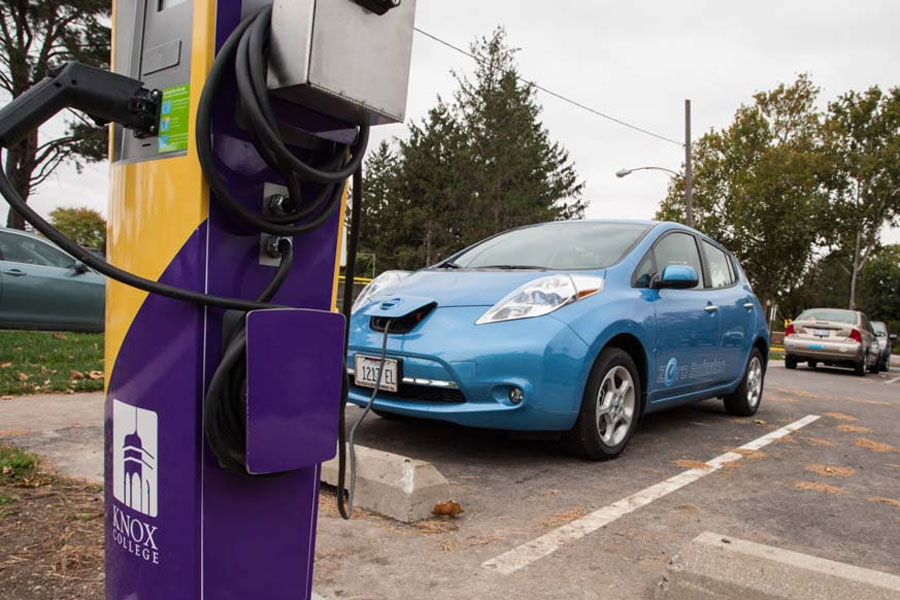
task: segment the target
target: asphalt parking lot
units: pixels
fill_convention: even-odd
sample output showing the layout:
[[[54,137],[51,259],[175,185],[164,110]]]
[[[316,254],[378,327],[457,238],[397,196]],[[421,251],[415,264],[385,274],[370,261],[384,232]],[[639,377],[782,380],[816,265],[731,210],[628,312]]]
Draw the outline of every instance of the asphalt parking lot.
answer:
[[[646,417],[623,456],[607,463],[587,463],[564,454],[554,440],[422,422],[397,422],[373,416],[361,427],[360,444],[433,462],[450,481],[453,494],[465,510],[458,519],[407,526],[367,514],[343,523],[325,501],[320,517],[315,588],[325,598],[482,598],[506,596],[524,598],[651,598],[672,555],[698,534],[709,531],[900,575],[900,402],[900,371],[860,377],[839,369],[787,370],[775,363],[768,372],[763,405],[755,418],[734,418],[725,414],[719,401],[709,401]],[[749,448],[727,455],[750,442]]]

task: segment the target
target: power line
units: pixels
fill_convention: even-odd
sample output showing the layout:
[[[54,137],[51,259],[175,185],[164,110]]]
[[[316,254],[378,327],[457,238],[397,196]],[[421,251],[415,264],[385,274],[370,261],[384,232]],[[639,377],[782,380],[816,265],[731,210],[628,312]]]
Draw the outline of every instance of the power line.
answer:
[[[682,142],[665,136],[627,122],[617,118],[558,93],[543,86],[532,80],[527,79],[517,74],[513,73],[518,80],[531,86],[547,94],[584,110],[590,113],[630,129],[679,146],[683,146]],[[482,58],[462,48],[442,39],[415,26],[415,31],[457,52],[470,58],[483,65],[486,61]]]

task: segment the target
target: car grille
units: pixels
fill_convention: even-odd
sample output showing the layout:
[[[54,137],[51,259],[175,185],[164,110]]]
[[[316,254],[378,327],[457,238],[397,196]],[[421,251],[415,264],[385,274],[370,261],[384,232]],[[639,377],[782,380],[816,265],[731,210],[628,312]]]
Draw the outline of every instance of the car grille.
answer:
[[[457,403],[464,403],[466,400],[462,392],[458,389],[402,383],[399,387],[399,392],[380,391],[379,395],[384,398],[399,401],[415,401],[450,404]],[[364,394],[371,393],[371,389],[358,387],[354,385],[352,387],[356,392]]]
[[[399,318],[373,317],[370,320],[370,327],[375,331],[380,332],[384,332],[386,324],[390,323],[389,334],[400,334],[407,333],[413,329],[438,305],[433,302],[411,313]]]

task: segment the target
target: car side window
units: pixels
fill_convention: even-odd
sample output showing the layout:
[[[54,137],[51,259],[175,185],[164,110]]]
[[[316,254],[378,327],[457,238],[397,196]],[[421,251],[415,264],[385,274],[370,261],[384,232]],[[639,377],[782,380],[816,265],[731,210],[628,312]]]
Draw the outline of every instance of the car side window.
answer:
[[[731,286],[734,282],[727,255],[723,251],[704,240],[702,244],[703,249],[709,271],[710,279],[708,287],[715,288],[723,288]]]
[[[633,275],[633,287],[638,288],[649,288],[651,284],[652,279],[656,272],[654,260],[652,252],[648,252]]]
[[[25,236],[6,233],[0,233],[0,253],[5,261],[44,266],[49,266],[63,268],[71,268],[74,264],[74,259],[42,242]]]
[[[694,268],[700,280],[694,289],[702,287],[703,273],[700,257],[694,236],[686,233],[675,232],[665,235],[656,245],[654,250],[657,272],[661,275],[665,267],[672,265],[689,266]]]

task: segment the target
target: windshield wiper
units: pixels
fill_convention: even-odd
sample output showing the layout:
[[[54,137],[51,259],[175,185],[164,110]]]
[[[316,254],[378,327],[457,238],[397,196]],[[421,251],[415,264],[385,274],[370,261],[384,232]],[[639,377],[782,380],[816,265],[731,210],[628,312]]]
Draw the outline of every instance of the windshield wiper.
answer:
[[[485,266],[474,267],[477,269],[491,269],[514,270],[546,270],[546,267],[530,265],[489,265]]]
[[[463,268],[459,265],[451,261],[447,261],[439,264],[434,268],[449,269],[458,269]]]

